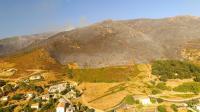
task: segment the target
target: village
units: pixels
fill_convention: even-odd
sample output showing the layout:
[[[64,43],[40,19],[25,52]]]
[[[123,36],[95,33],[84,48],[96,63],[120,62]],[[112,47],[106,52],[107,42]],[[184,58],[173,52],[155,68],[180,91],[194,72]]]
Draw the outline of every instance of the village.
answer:
[[[49,81],[48,84],[43,85],[39,82],[45,80],[41,72],[37,72],[32,74],[31,75],[16,81],[2,80],[0,80],[0,112],[20,112],[18,111],[25,112],[43,111],[54,112],[92,112],[96,111],[94,109],[82,104],[78,99],[82,95],[83,91],[79,89],[76,88],[78,84],[74,82],[60,81]],[[10,69],[5,72],[9,72],[14,73],[15,69]]]

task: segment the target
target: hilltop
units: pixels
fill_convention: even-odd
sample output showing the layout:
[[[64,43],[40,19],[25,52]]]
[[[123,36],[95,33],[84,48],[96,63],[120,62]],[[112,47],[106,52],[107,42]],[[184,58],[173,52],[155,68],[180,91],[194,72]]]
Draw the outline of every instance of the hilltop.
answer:
[[[38,49],[45,49],[49,54],[52,57],[57,61],[62,64],[77,63],[79,67],[88,67],[93,68],[109,66],[130,65],[137,63],[148,63],[153,60],[162,59],[183,59],[182,50],[186,49],[190,42],[189,47],[197,48],[199,47],[194,47],[198,44],[191,44],[195,42],[200,39],[200,32],[198,28],[200,27],[200,18],[191,16],[178,16],[176,17],[165,18],[159,19],[146,19],[126,20],[122,20],[118,21],[108,20],[85,27],[76,29],[69,31],[61,32],[42,40],[30,44],[26,44],[26,46],[14,53],[1,47],[5,51],[1,53],[2,56],[6,54],[10,54],[12,56],[18,54],[23,54],[27,52],[31,52]]]

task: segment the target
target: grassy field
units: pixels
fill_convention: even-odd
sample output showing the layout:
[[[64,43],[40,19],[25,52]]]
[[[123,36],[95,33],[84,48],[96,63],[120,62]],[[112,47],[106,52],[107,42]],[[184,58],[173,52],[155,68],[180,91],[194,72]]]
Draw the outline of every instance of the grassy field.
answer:
[[[74,69],[73,72],[73,79],[77,81],[86,82],[106,82],[110,83],[111,82],[115,82],[128,81],[129,79],[129,77],[133,77],[139,73],[139,69],[138,71],[137,67],[133,66],[129,66],[125,67],[109,67],[105,68],[89,69]]]

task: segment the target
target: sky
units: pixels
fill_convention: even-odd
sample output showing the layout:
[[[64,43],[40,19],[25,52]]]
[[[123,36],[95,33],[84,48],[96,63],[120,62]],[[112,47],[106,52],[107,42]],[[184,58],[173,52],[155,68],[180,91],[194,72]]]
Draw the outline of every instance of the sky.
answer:
[[[3,38],[11,36],[25,35],[45,32],[49,32],[69,29],[75,27],[79,27],[108,19],[119,20],[133,19],[140,18],[160,18],[184,15],[200,16],[200,0],[0,0],[0,38]]]

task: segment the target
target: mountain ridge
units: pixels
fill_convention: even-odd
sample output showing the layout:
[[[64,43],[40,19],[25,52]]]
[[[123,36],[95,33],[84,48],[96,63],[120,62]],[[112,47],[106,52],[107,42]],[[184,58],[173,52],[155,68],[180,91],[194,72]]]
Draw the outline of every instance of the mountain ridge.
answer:
[[[48,51],[51,56],[62,64],[73,63],[77,63],[81,67],[100,67],[109,66],[128,65],[136,63],[148,63],[154,60],[161,59],[182,59],[181,52],[182,50],[188,42],[194,42],[200,38],[200,31],[197,29],[200,28],[200,18],[191,16],[177,16],[173,17],[158,19],[146,19],[124,20],[115,21],[111,20],[108,20],[91,25],[86,27],[74,29],[75,30],[61,32],[56,34],[36,43],[33,43],[23,48],[20,52],[24,52],[31,51],[34,49],[40,49],[42,48]]]

